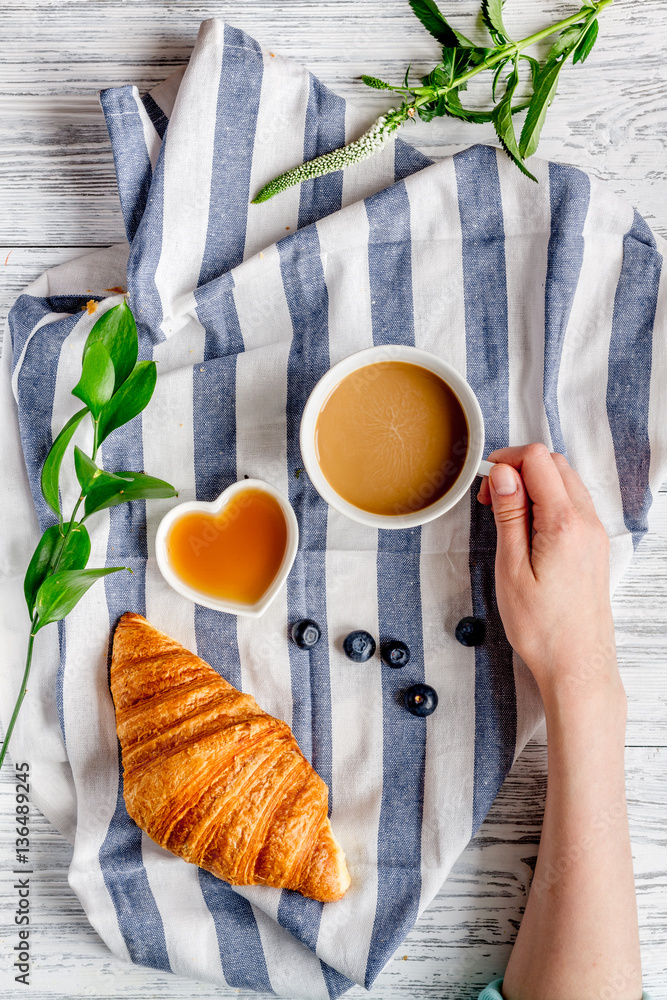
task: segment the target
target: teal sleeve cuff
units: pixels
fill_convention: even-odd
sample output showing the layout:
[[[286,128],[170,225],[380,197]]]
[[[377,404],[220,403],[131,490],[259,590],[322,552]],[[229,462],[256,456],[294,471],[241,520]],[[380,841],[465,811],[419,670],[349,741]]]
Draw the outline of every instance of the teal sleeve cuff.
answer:
[[[491,983],[486,987],[482,991],[479,995],[478,1000],[503,1000],[500,992],[502,985],[503,979],[499,978]],[[642,1000],[651,1000],[649,994],[643,991]]]
[[[503,979],[499,978],[485,987],[479,995],[478,1000],[503,1000],[500,991],[502,985]]]

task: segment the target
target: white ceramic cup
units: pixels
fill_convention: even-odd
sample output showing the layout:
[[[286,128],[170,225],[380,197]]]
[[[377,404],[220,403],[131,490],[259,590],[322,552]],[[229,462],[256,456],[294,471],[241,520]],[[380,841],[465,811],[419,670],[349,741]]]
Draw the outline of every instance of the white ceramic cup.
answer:
[[[156,557],[159,569],[168,584],[181,595],[198,604],[216,610],[251,617],[258,617],[263,614],[283,586],[294,561],[298,547],[298,524],[293,508],[281,492],[265,481],[254,479],[246,479],[234,483],[226,489],[212,502],[196,501],[184,502],[173,507],[160,522],[156,536]],[[277,501],[284,515],[287,528],[287,540],[285,552],[279,569],[271,584],[257,602],[252,605],[220,598],[198,590],[187,583],[176,573],[169,558],[168,543],[169,531],[176,520],[189,513],[205,513],[211,515],[219,514],[237,494],[249,489],[256,489],[265,492]]]
[[[467,492],[476,476],[488,475],[493,464],[482,459],[484,448],[484,427],[482,411],[474,392],[462,376],[451,366],[434,355],[414,347],[401,345],[388,345],[366,349],[349,356],[332,367],[318,382],[308,398],[300,423],[300,446],[305,469],[319,495],[335,509],[355,521],[376,528],[405,529],[426,523],[438,517],[454,506]],[[395,515],[382,515],[369,512],[350,504],[332,488],[322,471],[317,458],[315,435],[317,419],[326,399],[343,378],[364,367],[387,361],[410,363],[426,369],[441,378],[455,394],[464,412],[468,426],[468,448],[463,466],[452,487],[441,497],[430,505],[407,513]]]

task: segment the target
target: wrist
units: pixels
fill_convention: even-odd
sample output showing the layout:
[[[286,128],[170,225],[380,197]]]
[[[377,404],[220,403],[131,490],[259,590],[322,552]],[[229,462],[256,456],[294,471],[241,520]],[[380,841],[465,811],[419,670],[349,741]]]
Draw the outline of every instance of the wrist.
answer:
[[[580,726],[593,729],[601,726],[611,733],[615,732],[620,736],[624,736],[627,719],[627,698],[618,670],[613,673],[582,681],[577,674],[568,674],[564,677],[558,677],[555,683],[550,679],[540,685],[540,689],[548,728],[567,728],[573,730]]]
[[[544,702],[558,701],[575,704],[580,701],[617,699],[622,701],[624,693],[618,667],[614,634],[612,629],[593,637],[580,634],[573,634],[559,638],[558,642],[548,642],[526,659],[526,663],[536,679]]]

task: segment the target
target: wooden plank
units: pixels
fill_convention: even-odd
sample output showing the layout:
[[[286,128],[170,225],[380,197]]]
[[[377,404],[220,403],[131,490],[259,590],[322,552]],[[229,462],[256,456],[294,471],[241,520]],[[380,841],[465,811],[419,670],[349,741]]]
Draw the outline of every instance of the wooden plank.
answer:
[[[7,315],[17,298],[25,289],[32,282],[48,269],[88,253],[88,248],[77,246],[38,246],[34,247],[8,246],[0,246],[0,345]]]
[[[0,195],[0,209],[4,222],[4,239],[11,244],[27,246],[62,245],[98,246],[122,241],[124,234],[110,145],[99,105],[90,114],[66,114],[67,101],[60,98],[49,98],[45,105],[58,106],[58,112],[31,113],[29,107],[20,115],[3,116]]]
[[[399,82],[410,60],[416,77],[429,70],[437,56],[437,44],[421,27],[403,0],[368,0],[362,6],[347,0],[256,5],[227,3],[160,6],[148,0],[128,4],[114,0],[93,5],[79,0],[57,8],[45,0],[38,0],[28,13],[18,0],[5,3],[4,29],[6,58],[0,68],[0,97],[4,113],[0,119],[0,207],[6,243],[23,245],[58,244],[97,246],[120,241],[124,235],[116,194],[111,151],[95,93],[103,87],[131,82],[146,90],[188,59],[200,19],[210,16],[226,17],[258,38],[263,45],[301,61],[337,92],[368,107],[369,120],[393,99],[365,88],[358,78],[365,71]],[[610,188],[629,199],[661,234],[667,235],[663,193],[666,171],[663,150],[667,93],[667,64],[653,42],[667,33],[667,6],[659,0],[643,0],[642,5],[616,5],[603,13],[601,38],[585,67],[570,67],[563,73],[560,92],[548,115],[540,156],[575,163],[609,182]],[[436,159],[477,142],[493,141],[493,129],[445,119],[404,128],[402,135]],[[523,35],[570,13],[570,5],[552,1],[515,0],[506,13],[510,30]],[[459,0],[454,10],[457,25],[479,38],[475,0]],[[473,104],[486,94],[486,84],[472,85],[470,94]],[[98,42],[100,22],[104,23],[104,44]]]
[[[515,766],[479,832],[462,855],[445,885],[379,978],[373,993],[384,1000],[413,1000],[451,996],[461,1000],[473,1000],[482,986],[504,969],[521,916],[537,850],[546,784],[546,755],[544,745],[531,743]],[[222,997],[250,1000],[257,995],[243,990],[224,990],[120,963],[113,959],[88,923],[65,878],[72,850],[33,808],[31,819],[31,946],[34,954],[30,994],[44,1000],[57,997],[104,997],[114,1000],[138,1000],[148,995],[184,1000],[194,997],[206,1000]],[[628,796],[641,928],[645,986],[656,1000],[664,1000],[667,977],[667,898],[663,889],[667,875],[667,751],[663,748],[631,748],[627,753]],[[0,857],[3,861],[0,882],[0,988],[4,1000],[24,998],[26,988],[14,983],[11,953],[18,940],[13,918],[17,903],[14,870],[15,851],[13,771],[7,766],[0,777]],[[354,1000],[368,995],[357,987],[346,995]]]
[[[365,89],[357,77],[364,71],[398,82],[411,59],[415,77],[431,69],[438,46],[419,25],[404,0],[302,0],[292,3],[239,4],[230,0],[163,5],[151,0],[54,3],[50,0],[5,0],[3,7],[3,61],[0,67],[0,211],[6,248],[0,252],[0,319],[23,287],[47,267],[124,238],[109,143],[96,95],[100,88],[132,82],[147,90],[188,59],[200,20],[215,15],[243,27],[267,48],[303,62],[339,94],[364,106],[370,120],[391,100]],[[504,967],[536,851],[544,790],[544,749],[532,743],[520,759],[483,826],[441,892],[383,974],[374,991],[383,1000],[452,996],[473,999],[481,985]],[[657,41],[666,36],[667,7],[662,0],[642,0],[641,4],[616,4],[602,16],[600,41],[585,67],[565,70],[559,94],[548,116],[539,155],[584,167],[637,206],[655,230],[667,236],[664,204],[667,66]],[[621,668],[629,696],[628,785],[647,985],[656,1000],[666,1000],[666,860],[665,713],[667,493],[656,498],[650,534],[644,539],[614,601]],[[99,996],[125,998],[255,997],[244,991],[225,991],[117,963],[109,957],[66,883],[70,848],[41,816],[35,815],[32,843],[35,858],[32,996],[38,998]],[[15,837],[10,820],[14,788],[8,768],[0,777],[0,856],[3,860],[0,989],[9,1000],[25,995],[10,969],[17,928],[12,922],[16,899],[11,871]],[[493,136],[491,129],[445,120],[404,129],[403,136],[436,159]],[[572,12],[577,2],[513,0],[504,13],[511,32],[524,34]],[[478,0],[441,0],[463,32],[479,38]],[[481,101],[483,88],[471,87],[472,103]],[[367,994],[357,988],[347,995],[356,1000]]]
[[[613,608],[616,631],[619,667],[628,695],[628,722],[626,740],[627,746],[667,745],[667,625],[667,501],[666,482],[662,491],[655,499],[650,518],[650,530],[642,541],[614,597]]]

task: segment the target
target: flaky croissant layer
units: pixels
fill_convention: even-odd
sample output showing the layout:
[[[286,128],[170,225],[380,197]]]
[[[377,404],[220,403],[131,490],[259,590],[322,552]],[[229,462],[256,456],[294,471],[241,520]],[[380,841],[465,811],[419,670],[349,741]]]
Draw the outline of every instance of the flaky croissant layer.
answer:
[[[251,696],[235,689],[205,662],[135,613],[122,616],[114,634],[111,685],[124,770],[124,795],[128,813],[156,843],[234,885],[261,884],[294,890],[323,902],[340,900],[350,883],[344,853],[334,837],[327,815],[328,789],[300,751],[288,724],[265,713]]]

